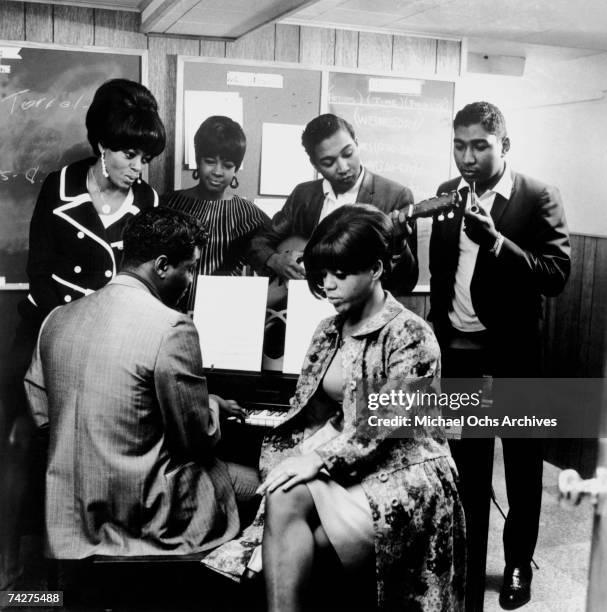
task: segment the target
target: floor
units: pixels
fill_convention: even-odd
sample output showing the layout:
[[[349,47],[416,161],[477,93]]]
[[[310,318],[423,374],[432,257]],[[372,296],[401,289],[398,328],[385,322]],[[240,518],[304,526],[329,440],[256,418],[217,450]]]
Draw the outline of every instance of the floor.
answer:
[[[558,499],[557,481],[560,470],[545,461],[544,466],[542,508],[539,538],[534,559],[539,567],[534,573],[532,585],[532,600],[520,609],[526,612],[584,612],[586,588],[589,564],[592,523],[592,507],[586,499],[579,506],[572,508],[562,506]],[[496,507],[492,503],[487,563],[487,575],[484,605],[484,612],[502,611],[498,601],[503,569],[503,558],[501,536],[504,520]],[[500,439],[496,440],[493,483],[497,501],[506,513],[507,506]]]
[[[551,464],[545,463],[540,534],[535,556],[539,569],[534,571],[531,602],[520,609],[526,612],[584,612],[592,522],[592,508],[587,501],[574,508],[562,507],[558,501],[557,482],[559,470]],[[503,568],[501,536],[503,519],[496,507],[492,505],[490,523],[484,612],[502,611],[497,601]],[[38,552],[38,542],[30,538],[23,541],[26,570],[18,588],[44,589],[44,561]],[[507,508],[500,440],[496,444],[493,481],[497,500],[503,510]]]

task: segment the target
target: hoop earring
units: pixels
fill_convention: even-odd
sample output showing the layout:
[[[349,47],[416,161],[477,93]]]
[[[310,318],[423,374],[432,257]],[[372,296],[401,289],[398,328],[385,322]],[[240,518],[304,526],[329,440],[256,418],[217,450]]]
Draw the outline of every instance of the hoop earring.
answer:
[[[239,186],[239,182],[236,175],[235,174],[230,183],[230,187],[233,189],[237,189]]]
[[[109,178],[109,173],[107,170],[105,159],[105,151],[104,149],[101,153],[102,174],[105,178]]]
[[[196,169],[192,171],[192,179],[194,180],[198,180],[199,178],[199,173],[198,169]]]

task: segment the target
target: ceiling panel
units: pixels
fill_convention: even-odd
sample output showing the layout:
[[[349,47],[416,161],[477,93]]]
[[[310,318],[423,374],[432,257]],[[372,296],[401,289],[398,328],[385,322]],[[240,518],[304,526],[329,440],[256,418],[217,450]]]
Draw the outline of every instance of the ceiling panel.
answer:
[[[122,10],[140,12],[148,0],[49,0],[26,0],[30,2],[45,4],[68,5],[91,8],[96,8],[114,10]]]
[[[210,24],[230,24],[239,21],[248,17],[248,13],[234,10],[224,10],[209,9],[199,3],[183,15],[179,20],[183,22],[196,21],[203,23],[206,22]]]
[[[360,26],[360,23],[365,23],[367,27],[387,27],[400,17],[397,15],[393,15],[381,12],[360,11],[354,10],[346,10],[338,8],[326,12],[322,16],[323,22],[336,23],[351,26]]]
[[[60,4],[116,10],[126,10],[140,12],[142,16],[142,31],[146,33],[166,33],[196,36],[210,36],[233,40],[261,26],[290,14],[293,10],[307,7],[315,4],[315,0],[30,0],[46,4]]]
[[[340,4],[340,8],[347,10],[364,10],[372,12],[379,12],[404,17],[418,13],[432,8],[454,4],[458,0],[375,0],[371,1],[367,0],[341,0]]]
[[[566,0],[342,0],[319,0],[315,4],[293,14],[284,23],[340,26],[362,30],[368,28],[404,33],[453,37],[473,36],[489,39],[523,40],[530,43],[607,50],[607,2],[603,0],[585,0],[578,2]]]
[[[291,0],[28,0],[48,4],[65,4],[142,12],[142,25],[145,32],[164,32],[203,36],[214,36],[232,39],[275,19],[287,23],[348,28],[362,31],[367,30],[450,37],[476,37],[488,39],[501,39],[538,44],[607,50],[607,0],[585,0],[578,2],[567,0]]]
[[[299,9],[311,4],[312,0],[162,0],[157,7],[154,1],[142,11],[142,28],[144,32],[185,34],[199,36],[212,36],[235,39],[263,25],[286,15],[295,9]]]

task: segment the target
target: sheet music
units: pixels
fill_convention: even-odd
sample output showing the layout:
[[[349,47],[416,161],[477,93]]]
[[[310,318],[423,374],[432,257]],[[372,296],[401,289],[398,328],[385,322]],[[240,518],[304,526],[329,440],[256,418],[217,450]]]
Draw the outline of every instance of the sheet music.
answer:
[[[255,205],[259,208],[272,219],[276,213],[282,209],[287,198],[255,198],[253,201]]]
[[[297,184],[315,179],[315,171],[308,158],[301,144],[301,135],[304,129],[304,125],[270,123],[262,123],[262,138],[260,176],[260,194],[267,195],[288,196]]]
[[[287,316],[283,372],[299,374],[313,334],[320,321],[336,314],[335,309],[325,300],[318,299],[312,295],[306,280],[290,280],[288,285]]]
[[[254,371],[261,371],[265,315],[268,285],[268,277],[202,276],[198,278],[193,319],[199,333],[204,367],[211,368]]]

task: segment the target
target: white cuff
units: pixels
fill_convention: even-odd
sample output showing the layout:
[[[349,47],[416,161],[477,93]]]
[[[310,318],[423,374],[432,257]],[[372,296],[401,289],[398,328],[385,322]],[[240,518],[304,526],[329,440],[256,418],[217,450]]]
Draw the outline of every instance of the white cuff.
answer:
[[[504,238],[502,234],[498,232],[497,235],[496,239],[493,246],[492,247],[489,251],[489,253],[496,257],[498,256],[501,250],[504,240]]]

